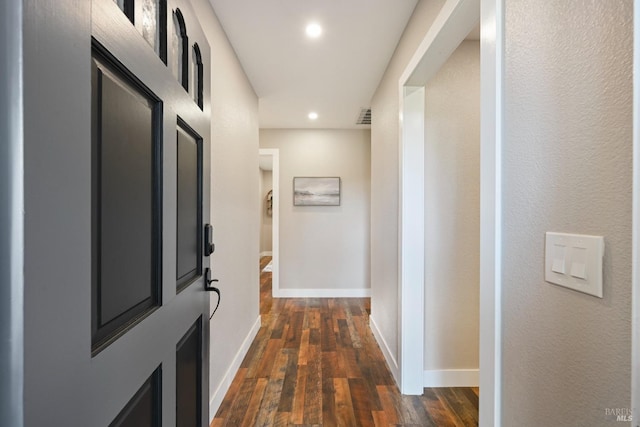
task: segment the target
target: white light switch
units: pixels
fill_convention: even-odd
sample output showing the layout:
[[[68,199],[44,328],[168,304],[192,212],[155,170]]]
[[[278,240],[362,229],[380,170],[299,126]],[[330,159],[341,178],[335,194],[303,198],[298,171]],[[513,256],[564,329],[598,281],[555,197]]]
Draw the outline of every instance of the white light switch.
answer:
[[[556,273],[565,274],[566,256],[566,247],[563,245],[554,244],[553,247],[553,258],[551,270]]]
[[[565,272],[565,262],[563,258],[562,259],[558,258],[554,258],[553,261],[551,270],[556,273],[564,274]]]
[[[572,264],[571,273],[570,273],[573,277],[581,279],[586,279],[586,265],[583,263],[575,262],[573,263]]]
[[[581,235],[547,232],[545,242],[545,281],[602,298],[603,294],[603,282],[602,277],[604,249],[604,237],[600,236]]]

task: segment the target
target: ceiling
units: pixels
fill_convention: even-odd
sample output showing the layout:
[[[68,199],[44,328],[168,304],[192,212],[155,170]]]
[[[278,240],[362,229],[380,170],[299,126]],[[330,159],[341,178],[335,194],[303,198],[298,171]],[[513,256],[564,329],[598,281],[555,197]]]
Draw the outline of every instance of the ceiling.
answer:
[[[367,108],[418,0],[210,0],[217,15],[259,99],[260,128],[369,128],[369,125],[355,125],[362,108]],[[316,22],[323,27],[323,34],[315,40],[306,36],[305,28],[310,22]],[[307,115],[312,111],[318,114],[317,120],[310,120]]]

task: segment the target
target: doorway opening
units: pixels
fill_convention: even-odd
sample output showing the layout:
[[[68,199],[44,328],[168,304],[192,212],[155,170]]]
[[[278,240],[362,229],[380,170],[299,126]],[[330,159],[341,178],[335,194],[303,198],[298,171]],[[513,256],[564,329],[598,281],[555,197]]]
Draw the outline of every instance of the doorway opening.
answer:
[[[260,231],[260,314],[270,313],[273,297],[278,296],[279,290],[279,172],[279,149],[259,149],[259,165]]]
[[[447,1],[399,81],[400,111],[400,169],[401,173],[399,243],[399,361],[400,369],[398,381],[404,394],[421,394],[427,383],[437,383],[471,385],[469,381],[478,382],[482,391],[480,398],[481,424],[493,425],[499,411],[500,391],[499,349],[500,323],[497,299],[500,284],[496,262],[499,258],[499,190],[500,186],[499,165],[500,75],[501,71],[503,19],[500,0],[483,2],[482,14],[478,0]],[[432,255],[435,249],[447,248],[457,236],[433,236],[433,230],[441,225],[432,221],[434,200],[455,195],[467,180],[453,181],[459,186],[452,191],[442,186],[429,188],[440,176],[433,173],[434,162],[441,162],[441,154],[430,145],[430,134],[428,92],[431,83],[480,20],[482,35],[477,43],[483,63],[478,67],[481,94],[476,104],[483,112],[478,120],[480,141],[477,150],[476,206],[475,245],[479,258],[476,262],[476,319],[482,326],[476,337],[479,342],[475,379],[471,370],[459,369],[429,371],[426,361],[435,355],[426,353],[425,308],[425,298],[430,291],[432,297],[445,287],[432,281],[440,274],[440,265],[429,267],[426,257]],[[447,161],[458,162],[457,155],[465,155],[444,144],[441,149],[450,154]],[[462,258],[447,260],[449,264],[468,262]],[[429,328],[434,327],[433,313],[429,313]],[[452,221],[439,212],[440,219]],[[436,299],[431,304],[447,304]]]

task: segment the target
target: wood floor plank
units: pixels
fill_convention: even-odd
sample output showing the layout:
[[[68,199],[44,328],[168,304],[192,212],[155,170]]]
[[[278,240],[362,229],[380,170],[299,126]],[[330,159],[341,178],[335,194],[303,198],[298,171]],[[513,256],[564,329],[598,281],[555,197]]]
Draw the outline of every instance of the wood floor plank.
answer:
[[[271,339],[279,339],[283,337],[283,330],[288,320],[288,316],[281,312],[279,314],[278,312],[277,320],[275,324],[272,332],[270,336]]]
[[[385,412],[383,411],[373,411],[372,414],[374,422],[374,426],[377,427],[387,427],[391,425],[388,420]]]
[[[320,307],[319,309],[320,304],[319,303],[317,308],[310,309],[309,312],[308,317],[309,323],[308,327],[311,329],[320,329],[321,325],[321,316]]]
[[[376,387],[377,393],[379,397],[384,411],[390,424],[394,425],[399,423],[399,416],[398,411],[391,396],[391,393],[386,385],[380,385]]]
[[[298,364],[297,376],[292,407],[290,423],[296,424],[300,424],[304,422],[305,393],[306,391],[307,374],[308,366]]]
[[[278,408],[278,412],[292,412],[294,394],[296,385],[298,364],[297,363],[297,354],[292,353],[288,353],[288,357],[283,386]]]
[[[478,424],[478,413],[476,408],[475,408],[461,388],[456,387],[454,388],[449,388],[448,392],[451,397],[451,401],[450,402],[460,417],[466,425],[471,426]]]
[[[312,328],[308,331],[310,331],[309,338],[309,344],[311,345],[320,346],[321,342],[321,338],[320,329],[318,328]]]
[[[259,363],[256,363],[257,367],[254,374],[254,377],[261,378],[267,378],[273,369],[276,359],[283,345],[282,340],[278,339],[271,339],[267,340],[267,344],[264,351],[262,356],[259,361]]]
[[[436,425],[446,427],[454,427],[457,425],[455,420],[452,416],[449,409],[445,405],[432,388],[425,388],[423,396],[424,396],[423,403],[427,411],[431,416],[436,424]]]
[[[346,372],[343,367],[339,362],[338,352],[334,351],[322,351],[322,372],[323,378],[346,378]]]
[[[358,350],[356,349],[346,349],[343,351],[347,377],[348,378],[362,378],[362,373],[359,366],[357,358],[357,354]]]
[[[244,427],[251,427],[255,424],[259,410],[264,394],[268,381],[267,379],[263,378],[258,378],[256,381],[255,387],[252,394],[243,419],[241,426]]]
[[[333,319],[330,313],[328,312],[323,313],[321,317],[321,347],[322,351],[335,351],[337,346],[336,341],[333,325]]]
[[[309,346],[309,340],[310,330],[305,328],[302,332],[300,340],[300,344],[298,360],[298,365],[307,365],[308,352]]]
[[[333,380],[333,378],[322,377],[322,419],[323,427],[338,427],[336,416],[335,395],[335,390]]]
[[[420,396],[411,396],[410,400],[414,411],[416,415],[416,420],[426,427],[438,427],[438,425],[427,411],[424,405]]]
[[[278,412],[275,418],[274,427],[287,427],[289,424],[289,419],[291,414],[288,412]]]
[[[371,401],[368,388],[364,379],[358,378],[349,378],[348,381],[352,403],[357,425],[364,427],[375,427],[372,411]]]
[[[233,406],[228,417],[227,417],[225,425],[231,427],[240,426],[243,420],[256,384],[258,380],[251,378],[245,378],[241,386],[237,396],[234,400]]]
[[[321,367],[322,363],[322,359],[320,355],[319,346],[309,346],[308,351],[307,376],[306,384],[303,422],[306,424],[318,424],[322,423],[322,372]]]
[[[313,298],[307,299],[271,298],[271,273],[261,273],[260,289],[262,324],[210,426],[246,426],[270,427],[317,426],[332,427],[371,426],[377,427],[400,426],[468,427],[478,425],[478,388],[425,389],[423,396],[401,396],[379,346],[369,327],[370,298]]]
[[[436,393],[441,399],[444,405],[448,407],[451,415],[455,418],[457,424],[464,427],[471,426],[477,426],[478,424],[477,420],[474,420],[472,415],[469,414],[464,406],[453,393],[451,388],[437,388],[434,389]]]
[[[270,378],[268,382],[260,408],[256,418],[255,426],[260,427],[269,427],[275,424],[275,418],[277,411],[279,402],[279,398],[281,394],[284,381],[284,378]]]
[[[303,331],[302,326],[304,316],[304,312],[294,311],[290,316],[289,326],[286,341],[285,348],[299,349],[302,332]]]
[[[348,379],[344,378],[333,378],[335,393],[335,404],[336,418],[338,426],[356,426],[356,421],[352,403]]]
[[[362,344],[361,339],[354,322],[352,314],[350,309],[346,311],[346,321],[349,332],[350,340],[351,338],[352,347],[357,349],[362,348]]]
[[[429,420],[425,419],[421,419],[420,415],[415,411],[414,401],[418,397],[396,394],[392,395],[392,397],[396,402],[400,410],[400,414],[403,424],[408,425],[418,425],[423,424],[430,427],[433,425]]]
[[[340,339],[340,346],[344,348],[353,348],[353,346],[349,329],[346,319],[338,318],[338,323]]]
[[[228,416],[237,395],[246,375],[247,368],[240,368],[236,374],[217,412],[216,417],[220,417],[222,419],[226,419]]]
[[[471,404],[475,410],[474,412],[477,413],[479,410],[479,397],[471,388],[462,387],[458,388],[457,387],[458,392],[463,394]]]

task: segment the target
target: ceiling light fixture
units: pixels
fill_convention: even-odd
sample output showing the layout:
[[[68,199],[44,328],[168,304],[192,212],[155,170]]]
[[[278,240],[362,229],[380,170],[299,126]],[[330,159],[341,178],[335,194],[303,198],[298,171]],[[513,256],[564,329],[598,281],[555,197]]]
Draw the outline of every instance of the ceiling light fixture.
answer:
[[[316,120],[318,118],[318,114],[315,112],[311,112],[308,114],[308,118],[312,120]]]
[[[322,33],[322,28],[319,24],[315,23],[311,23],[307,25],[306,29],[306,33],[308,37],[313,38],[318,38]]]

